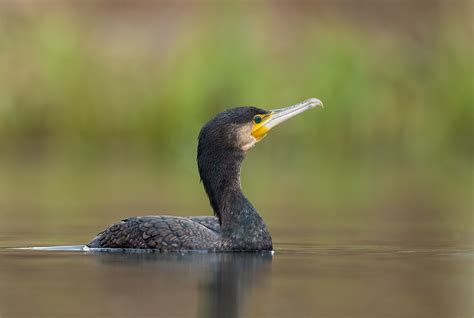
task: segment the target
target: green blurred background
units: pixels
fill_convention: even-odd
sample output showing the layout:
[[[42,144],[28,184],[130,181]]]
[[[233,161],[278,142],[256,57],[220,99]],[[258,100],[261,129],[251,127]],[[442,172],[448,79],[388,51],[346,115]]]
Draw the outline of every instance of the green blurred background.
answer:
[[[324,110],[310,111],[275,130],[249,154],[242,171],[243,189],[268,223],[276,242],[323,242],[328,238],[341,241],[359,238],[388,242],[472,243],[473,205],[473,17],[472,1],[383,1],[182,2],[72,1],[7,1],[0,3],[0,219],[1,245],[83,243],[108,224],[127,216],[149,214],[199,215],[212,213],[199,181],[195,159],[197,135],[201,126],[216,113],[232,106],[251,105],[272,109],[290,105],[313,96],[325,102]]]

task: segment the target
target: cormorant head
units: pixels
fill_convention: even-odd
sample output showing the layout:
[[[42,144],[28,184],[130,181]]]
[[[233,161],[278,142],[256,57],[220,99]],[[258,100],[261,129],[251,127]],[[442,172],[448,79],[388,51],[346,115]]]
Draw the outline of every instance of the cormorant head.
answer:
[[[318,106],[322,107],[323,103],[319,99],[311,98],[295,105],[280,109],[272,110],[266,110],[251,106],[247,107],[238,107],[226,110],[218,114],[203,126],[199,135],[198,156],[207,150],[234,151],[236,150],[244,153],[265,137],[272,128],[294,116],[307,110]]]
[[[323,105],[320,100],[312,98],[295,105],[280,109],[270,111],[254,107],[240,107],[229,109],[218,114],[203,126],[199,135],[197,160],[200,176],[215,213],[221,221],[221,212],[226,205],[241,211],[254,211],[253,207],[243,195],[236,196],[240,200],[229,202],[228,190],[235,194],[240,192],[240,166],[246,152],[259,141],[263,139],[272,128],[294,116],[314,107]]]

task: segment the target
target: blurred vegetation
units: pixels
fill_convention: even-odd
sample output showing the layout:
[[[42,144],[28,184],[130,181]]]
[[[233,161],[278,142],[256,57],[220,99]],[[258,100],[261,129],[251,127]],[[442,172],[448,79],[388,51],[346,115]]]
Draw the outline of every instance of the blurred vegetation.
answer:
[[[300,204],[312,215],[314,209],[321,209],[314,218],[334,218],[334,208],[342,219],[367,221],[368,216],[360,213],[365,209],[382,213],[378,218],[400,215],[407,219],[421,217],[414,212],[425,210],[423,222],[436,219],[443,223],[452,221],[461,226],[472,225],[473,93],[473,59],[472,32],[467,21],[448,10],[435,16],[420,16],[421,30],[405,30],[401,19],[398,28],[382,28],[335,14],[312,18],[311,11],[299,10],[284,22],[260,5],[249,10],[244,5],[225,12],[209,10],[196,14],[179,29],[172,20],[167,31],[151,27],[139,28],[136,21],[116,32],[117,20],[106,30],[89,26],[91,20],[59,10],[47,13],[4,16],[0,21],[0,127],[1,171],[5,183],[0,185],[2,203],[12,204],[24,199],[73,204],[85,199],[93,202],[149,200],[183,214],[198,203],[199,209],[207,211],[207,203],[200,188],[194,159],[197,134],[203,123],[216,113],[230,106],[253,105],[268,108],[283,107],[310,97],[317,97],[324,101],[326,109],[308,113],[282,126],[250,153],[243,172],[244,188],[252,199],[268,210],[274,205],[291,207]]]

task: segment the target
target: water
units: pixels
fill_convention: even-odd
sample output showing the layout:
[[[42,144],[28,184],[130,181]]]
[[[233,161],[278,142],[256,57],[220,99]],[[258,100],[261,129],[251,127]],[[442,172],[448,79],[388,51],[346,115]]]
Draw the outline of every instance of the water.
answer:
[[[471,304],[474,256],[474,250],[468,247],[438,246],[434,247],[396,246],[392,244],[372,244],[342,245],[333,243],[313,244],[275,242],[275,253],[209,253],[197,252],[175,253],[133,253],[84,251],[82,245],[27,248],[22,249],[0,248],[0,317],[63,317],[67,316],[106,317],[472,317],[474,311]]]

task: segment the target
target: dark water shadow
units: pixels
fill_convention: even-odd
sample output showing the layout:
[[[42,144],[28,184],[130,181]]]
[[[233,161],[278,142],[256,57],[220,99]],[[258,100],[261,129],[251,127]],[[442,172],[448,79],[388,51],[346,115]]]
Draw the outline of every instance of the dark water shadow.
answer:
[[[84,250],[82,245],[72,245],[70,246],[30,247],[22,248],[15,248],[15,250],[30,250],[44,252],[60,252],[83,253],[99,264],[104,271],[104,277],[108,271],[117,269],[122,272],[130,273],[144,271],[150,276],[150,280],[156,279],[156,275],[172,278],[176,281],[197,282],[198,291],[198,308],[197,317],[241,317],[242,308],[251,290],[255,287],[266,284],[271,274],[271,269],[273,254],[269,252],[257,253],[216,253],[200,252],[160,253],[151,251],[135,250],[124,251],[111,249],[105,250]],[[163,291],[165,291],[170,286],[163,286]],[[156,297],[160,297],[158,292]]]
[[[271,273],[272,253],[206,253],[196,252],[174,253],[114,253],[90,252],[103,264],[108,264],[115,266],[157,265],[162,274],[172,277],[179,276],[184,279],[197,280],[199,296],[198,317],[239,317],[247,296],[254,287],[266,284]]]
[[[151,251],[135,250],[124,251],[111,249],[105,250],[85,250],[83,245],[72,245],[70,246],[59,246],[16,248],[14,250],[31,250],[41,252],[70,252],[74,254],[80,252],[91,258],[93,262],[97,262],[104,271],[103,276],[110,275],[106,272],[114,270],[127,273],[146,272],[150,278],[150,282],[158,276],[172,278],[175,282],[183,281],[196,283],[198,295],[198,308],[197,317],[241,317],[244,303],[250,297],[252,289],[267,283],[271,274],[271,269],[273,254],[269,252],[257,253],[214,253],[200,252],[160,253]],[[164,286],[162,290],[166,291],[171,286]],[[104,280],[105,285],[111,280]],[[151,287],[142,286],[146,289]]]
[[[268,281],[271,271],[271,267],[272,255],[268,253],[264,254],[233,254],[232,253],[215,255],[217,260],[211,280],[201,284],[200,317],[239,317],[241,312],[242,304],[245,303],[245,296],[251,294],[251,289],[260,285],[265,285]]]

